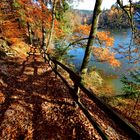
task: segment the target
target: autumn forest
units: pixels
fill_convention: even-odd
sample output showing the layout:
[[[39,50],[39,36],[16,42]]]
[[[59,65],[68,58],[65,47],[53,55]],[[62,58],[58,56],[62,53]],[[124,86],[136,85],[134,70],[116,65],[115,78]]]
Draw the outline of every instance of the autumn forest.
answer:
[[[1,0],[0,3],[0,139],[3,140],[105,140],[140,140],[140,0],[114,0],[111,7],[107,7],[107,0],[23,0]],[[91,2],[94,5],[92,9],[85,9]],[[85,5],[81,10],[80,5]]]

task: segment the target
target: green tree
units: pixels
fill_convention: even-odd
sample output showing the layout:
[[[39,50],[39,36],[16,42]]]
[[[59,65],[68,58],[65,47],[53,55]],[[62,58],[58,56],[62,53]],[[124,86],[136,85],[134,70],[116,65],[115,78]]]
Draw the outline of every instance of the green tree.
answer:
[[[122,77],[121,81],[123,84],[123,89],[122,87],[123,92],[125,95],[123,96],[127,97],[131,97],[131,98],[135,97],[136,98],[140,92],[140,71],[139,70],[135,70],[135,71],[129,73],[129,75],[125,76]]]

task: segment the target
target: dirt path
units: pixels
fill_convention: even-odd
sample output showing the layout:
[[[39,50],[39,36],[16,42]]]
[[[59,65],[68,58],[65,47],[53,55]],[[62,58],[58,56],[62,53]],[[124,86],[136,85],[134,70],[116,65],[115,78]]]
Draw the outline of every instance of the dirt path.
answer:
[[[101,139],[97,132],[89,122],[82,112],[75,104],[69,92],[68,88],[66,88],[63,82],[58,78],[56,78],[54,73],[48,65],[48,64],[44,62],[36,48],[31,48],[29,55],[25,60],[18,58],[5,58],[0,60],[0,140],[101,140]],[[118,125],[111,121],[105,113],[100,110],[100,108],[85,96],[82,95],[83,93],[81,92],[81,100],[86,107],[90,112],[94,118],[99,124],[111,140],[131,140],[122,130],[118,128]]]
[[[0,61],[0,111],[0,134],[0,139],[3,140],[56,140],[77,140],[100,139],[96,132],[87,120],[79,109],[74,106],[73,101],[68,93],[69,92],[60,79],[55,78],[54,74],[48,66],[48,65],[43,62],[42,59],[35,55],[31,55],[24,61],[17,58],[6,58]]]

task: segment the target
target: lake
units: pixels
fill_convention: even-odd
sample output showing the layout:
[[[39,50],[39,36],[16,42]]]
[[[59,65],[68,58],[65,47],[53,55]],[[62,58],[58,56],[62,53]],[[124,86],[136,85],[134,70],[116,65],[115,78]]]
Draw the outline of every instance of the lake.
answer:
[[[116,58],[121,58],[119,59],[121,63],[121,67],[117,68],[114,68],[109,65],[110,64],[105,63],[95,62],[94,58],[92,55],[89,65],[89,67],[96,67],[96,68],[104,73],[104,77],[105,83],[111,85],[115,91],[115,94],[122,94],[122,89],[121,91],[122,85],[122,84],[120,80],[121,78],[124,74],[126,75],[129,71],[131,69],[135,67],[140,64],[133,64],[129,63],[129,61],[125,58],[123,58],[123,55],[117,54],[116,53]],[[118,48],[119,45],[127,47],[130,45],[131,39],[131,30],[129,29],[124,29],[120,31],[116,31],[112,30],[110,32],[111,34],[114,38],[114,48]],[[82,63],[83,57],[84,57],[84,53],[85,49],[84,48],[80,48],[76,47],[77,48],[72,48],[69,52],[69,54],[74,56],[74,58],[69,61],[74,64],[77,70],[79,70]],[[134,45],[133,41],[131,45],[134,46]]]

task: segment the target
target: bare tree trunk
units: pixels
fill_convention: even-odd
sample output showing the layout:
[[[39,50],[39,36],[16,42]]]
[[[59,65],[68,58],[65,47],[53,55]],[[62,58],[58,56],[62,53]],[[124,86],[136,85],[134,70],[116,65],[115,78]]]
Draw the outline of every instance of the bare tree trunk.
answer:
[[[54,0],[52,12],[52,20],[50,32],[47,45],[47,51],[50,46],[52,39],[54,29],[54,25],[55,15],[55,9],[57,0]]]
[[[47,55],[46,52],[47,48],[46,39],[47,34],[44,21],[43,16],[42,19],[42,43],[41,48],[43,51],[43,56],[46,62],[47,59]],[[44,0],[42,0],[41,6],[42,8],[42,13],[44,13],[45,12],[43,8],[43,3],[44,5],[46,1]]]
[[[45,53],[46,51],[47,46],[46,48],[47,45],[46,44],[46,31],[45,26],[44,28],[42,24],[42,48]]]
[[[87,45],[85,52],[84,58],[82,64],[81,68],[80,70],[81,74],[85,74],[87,73],[88,65],[88,64],[90,60],[91,48],[93,44],[94,40],[95,39],[98,26],[99,17],[101,12],[101,8],[102,0],[96,0],[95,3],[95,7],[93,13],[93,17],[92,24],[89,37]]]
[[[31,46],[33,42],[32,39],[32,31],[31,26],[29,22],[27,22],[27,25],[29,37],[29,43]]]

